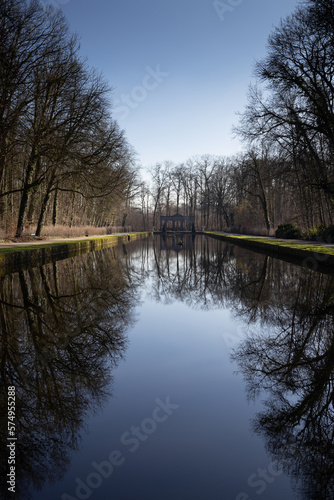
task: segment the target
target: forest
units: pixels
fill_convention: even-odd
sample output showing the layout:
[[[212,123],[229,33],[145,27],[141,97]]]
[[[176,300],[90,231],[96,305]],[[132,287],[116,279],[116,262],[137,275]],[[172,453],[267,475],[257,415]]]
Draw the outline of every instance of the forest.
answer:
[[[46,7],[37,1],[7,0],[0,5],[0,221],[1,237],[48,234],[51,228],[83,228],[87,231],[146,230],[159,229],[159,215],[195,215],[197,229],[219,230],[250,234],[274,234],[279,226],[288,224],[294,235],[310,239],[333,235],[334,197],[334,80],[334,2],[330,0],[310,0],[303,2],[273,30],[268,39],[266,56],[254,64],[255,83],[249,87],[247,105],[233,131],[243,142],[243,150],[232,157],[205,155],[189,158],[179,164],[167,160],[148,167],[148,176],[143,180],[136,154],[112,113],[112,91],[102,75],[88,66],[81,54],[77,35],[71,33],[64,15],[52,7]]]
[[[62,13],[50,6],[46,7],[37,1],[7,0],[0,5],[0,58],[1,62],[0,77],[0,219],[4,233],[22,237],[26,228],[39,236],[45,224],[71,226],[104,226],[117,224],[119,208],[129,194],[136,172],[133,152],[117,122],[111,116],[111,91],[103,76],[88,66],[80,52],[78,37],[70,32],[67,22]]]

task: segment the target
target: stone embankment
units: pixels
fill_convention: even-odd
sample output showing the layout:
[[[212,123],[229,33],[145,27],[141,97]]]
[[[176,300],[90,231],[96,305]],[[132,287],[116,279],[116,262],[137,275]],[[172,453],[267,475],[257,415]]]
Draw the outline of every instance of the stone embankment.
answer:
[[[205,232],[206,235],[215,238],[231,243],[238,246],[247,248],[256,252],[265,254],[318,271],[334,274],[334,245],[330,243],[312,242],[301,240],[291,240],[279,239],[272,237],[258,237],[217,232]]]
[[[138,239],[145,237],[153,233],[147,232],[139,233],[128,233],[99,237],[79,238],[67,240],[55,240],[51,242],[47,240],[44,242],[34,242],[10,244],[0,244],[0,275],[2,275],[19,270],[46,264],[56,260],[60,260],[77,255],[99,250]]]

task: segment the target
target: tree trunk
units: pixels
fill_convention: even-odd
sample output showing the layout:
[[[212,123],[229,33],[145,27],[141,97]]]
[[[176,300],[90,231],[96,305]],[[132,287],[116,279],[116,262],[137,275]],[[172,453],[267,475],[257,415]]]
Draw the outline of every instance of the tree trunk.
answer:
[[[46,192],[44,196],[40,212],[40,214],[36,231],[36,236],[40,236],[41,232],[44,222],[45,215],[48,205],[53,186],[54,186],[55,177],[56,169],[52,170],[50,179],[48,183]]]
[[[33,219],[34,213],[36,219],[35,208],[36,210],[37,198],[36,200],[38,191],[36,187],[31,190],[29,198],[30,199],[29,202],[26,217],[27,221],[32,221]]]
[[[258,179],[261,190],[261,194],[260,198],[262,205],[264,213],[265,222],[268,233],[272,227],[272,225],[269,213],[268,202],[267,197],[263,183],[261,176],[259,172],[257,172],[258,174]]]
[[[43,200],[40,213],[36,231],[36,236],[40,236],[42,228],[44,223],[44,219],[49,200],[50,196],[50,190],[48,189],[43,199]]]
[[[58,188],[56,187],[54,197],[53,208],[52,219],[52,223],[54,227],[57,223],[58,209]]]
[[[20,204],[18,218],[16,233],[15,237],[21,237],[23,233],[24,225],[26,216],[27,208],[30,196],[32,178],[36,169],[37,161],[35,154],[32,152],[30,159],[28,163],[27,168],[25,180]]]
[[[28,200],[28,196],[29,192],[27,188],[25,188],[22,195],[21,200],[19,211],[17,227],[15,236],[19,238],[20,237],[22,236],[24,227],[26,210],[27,210]]]
[[[0,193],[4,192],[3,191],[3,185],[5,177],[6,157],[6,140],[2,140],[1,142],[0,151],[1,151],[0,158]],[[2,197],[0,200],[0,217],[5,214],[4,213],[4,201]]]

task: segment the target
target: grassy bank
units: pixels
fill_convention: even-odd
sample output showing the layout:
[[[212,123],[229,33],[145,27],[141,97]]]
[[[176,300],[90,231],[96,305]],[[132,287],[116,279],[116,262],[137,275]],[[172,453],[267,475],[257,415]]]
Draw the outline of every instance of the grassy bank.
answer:
[[[131,233],[98,237],[85,238],[73,240],[53,241],[47,241],[36,244],[29,244],[21,246],[13,245],[8,248],[0,248],[0,275],[6,274],[23,268],[32,267],[46,264],[55,260],[59,260],[117,245],[120,243],[127,243],[136,239],[146,237],[152,233],[146,232],[139,233]]]
[[[266,253],[278,258],[301,265],[315,270],[319,270],[330,267],[334,269],[334,247],[324,246],[320,244],[313,244],[273,238],[258,237],[239,235],[230,235],[225,233],[211,232],[204,232],[208,236],[220,239],[224,241],[262,253]]]

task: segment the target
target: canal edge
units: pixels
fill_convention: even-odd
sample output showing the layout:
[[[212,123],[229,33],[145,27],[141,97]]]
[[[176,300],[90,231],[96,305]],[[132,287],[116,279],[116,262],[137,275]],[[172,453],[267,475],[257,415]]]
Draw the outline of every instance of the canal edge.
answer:
[[[274,257],[283,260],[306,267],[310,269],[322,272],[326,269],[331,269],[334,273],[334,247],[332,250],[333,253],[328,253],[328,247],[323,247],[320,245],[314,245],[314,250],[307,248],[308,249],[298,248],[304,244],[300,243],[289,244],[288,240],[281,240],[269,242],[258,239],[256,237],[243,235],[237,236],[220,233],[206,231],[202,233],[207,236],[227,242],[259,253],[263,253]],[[311,246],[306,243],[305,246]]]
[[[138,239],[145,238],[153,233],[149,231],[150,232],[127,233],[116,235],[93,237],[67,241],[42,243],[35,246],[29,246],[15,247],[0,249],[0,276],[16,271],[19,269],[33,267],[46,264],[56,260],[60,260],[77,255],[81,255],[113,246],[116,246],[120,243],[124,244]]]

